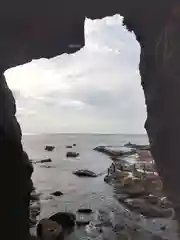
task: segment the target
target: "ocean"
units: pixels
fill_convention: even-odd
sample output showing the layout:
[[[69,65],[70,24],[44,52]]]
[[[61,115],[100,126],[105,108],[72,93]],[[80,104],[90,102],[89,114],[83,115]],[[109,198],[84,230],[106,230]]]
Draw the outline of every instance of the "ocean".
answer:
[[[142,144],[148,144],[148,139],[146,135],[98,134],[41,134],[37,135],[24,135],[22,140],[24,148],[32,162],[47,158],[53,159],[51,163],[42,164],[38,163],[34,164],[34,171],[32,177],[36,189],[40,194],[41,211],[38,217],[40,219],[45,218],[59,211],[68,211],[76,213],[79,208],[83,207],[92,209],[95,213],[101,211],[112,216],[108,218],[115,217],[120,213],[122,214],[123,207],[115,200],[114,195],[113,187],[104,182],[104,176],[112,162],[109,157],[93,150],[93,148],[101,145],[112,146],[122,146],[129,141],[133,143]],[[83,229],[77,230],[67,239],[100,239],[99,234],[95,229],[90,231]],[[79,169],[89,169],[102,176],[95,178],[81,178],[72,174],[72,172]],[[102,239],[118,239],[112,228],[105,233],[106,237]],[[66,158],[67,151],[77,151],[80,155],[76,158]],[[54,151],[48,152],[43,148],[47,145],[51,145],[55,146]],[[60,191],[64,194],[59,197],[51,196],[53,191]],[[72,149],[67,149],[66,146],[76,144]],[[94,214],[90,220],[95,221],[97,214]],[[83,218],[77,214],[77,218]],[[136,239],[141,239],[139,235]]]

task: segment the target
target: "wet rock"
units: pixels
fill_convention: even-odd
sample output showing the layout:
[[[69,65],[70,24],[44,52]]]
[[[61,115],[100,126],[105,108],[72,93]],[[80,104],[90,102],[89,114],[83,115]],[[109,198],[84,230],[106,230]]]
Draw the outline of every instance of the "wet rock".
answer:
[[[45,145],[45,150],[48,151],[53,151],[55,147],[53,146],[51,146],[47,145],[46,147]]]
[[[56,222],[62,226],[64,228],[71,228],[75,226],[76,217],[75,214],[68,212],[59,212],[55,214],[50,217],[49,219]]]
[[[40,193],[38,193],[34,191],[32,191],[30,195],[30,200],[33,201],[38,201],[40,198]]]
[[[165,231],[167,228],[168,227],[164,225],[163,227],[162,225],[160,229],[163,231]]]
[[[157,196],[150,194],[146,196],[145,195],[144,199],[151,204],[158,204],[160,200]]]
[[[66,157],[73,157],[74,158],[79,156],[79,153],[75,152],[67,152],[66,155]]]
[[[88,214],[92,213],[92,209],[88,208],[81,208],[76,211],[80,213]]]
[[[165,218],[173,216],[173,209],[163,209],[157,206],[147,203],[145,200],[141,199],[126,199],[124,202],[126,206],[129,210],[134,211],[140,213],[145,216],[151,218]]]
[[[44,159],[34,162],[37,163],[47,163],[52,162],[51,158],[46,158],[48,159]]]
[[[125,144],[124,143],[124,147],[132,148],[140,150],[150,150],[150,146],[148,145],[142,145],[134,144],[130,142],[129,142]]]
[[[112,176],[108,175],[107,174],[104,178],[104,182],[108,183],[111,182],[112,178]]]
[[[83,170],[78,170],[72,173],[75,174],[76,176],[83,177],[98,177],[96,176],[98,175],[93,172],[89,170],[85,170],[87,169]]]
[[[67,145],[66,148],[72,148],[72,146],[71,145]]]
[[[38,239],[45,240],[56,240],[54,239],[62,240],[64,239],[64,235],[62,226],[60,225],[55,221],[54,221],[47,219],[43,219],[38,223],[37,228],[37,235]]]
[[[80,227],[80,226],[84,226],[89,224],[91,222],[88,220],[77,220],[76,223],[76,225]]]
[[[51,194],[51,195],[58,196],[62,196],[64,194],[60,191],[56,191],[52,193]]]
[[[76,146],[75,142],[73,145],[74,146]]]

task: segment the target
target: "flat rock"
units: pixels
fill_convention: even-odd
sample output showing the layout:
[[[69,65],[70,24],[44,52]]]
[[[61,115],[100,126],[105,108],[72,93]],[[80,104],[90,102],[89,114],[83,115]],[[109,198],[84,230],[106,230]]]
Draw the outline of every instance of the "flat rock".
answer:
[[[89,170],[83,169],[85,170],[78,170],[72,173],[80,177],[98,177],[96,176],[98,175],[93,172]]]
[[[173,211],[174,210],[170,208],[168,209],[164,209],[152,204],[148,203],[142,199],[126,199],[124,202],[127,207],[128,208],[132,211],[134,211],[140,213],[145,216],[151,218],[163,218],[172,217],[174,213]]]

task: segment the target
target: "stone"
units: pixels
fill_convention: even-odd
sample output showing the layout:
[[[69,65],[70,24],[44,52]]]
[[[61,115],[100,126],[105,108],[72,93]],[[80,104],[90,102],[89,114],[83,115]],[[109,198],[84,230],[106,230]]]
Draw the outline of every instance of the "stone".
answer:
[[[75,175],[81,177],[98,177],[96,176],[98,175],[93,172],[89,170],[85,170],[87,169],[83,170],[78,170],[72,173]]]
[[[37,161],[35,162],[37,163],[47,163],[52,162],[52,159],[50,158],[46,158],[48,159],[44,159]]]
[[[79,156],[79,153],[73,152],[67,152],[66,155],[66,157],[71,157],[75,158]]]
[[[64,235],[62,226],[60,225],[55,221],[54,221],[47,219],[41,219],[37,226],[37,235],[38,239],[43,240],[54,240],[59,239],[57,240],[62,240],[64,239]]]
[[[92,213],[92,209],[88,208],[81,208],[76,211],[80,213],[88,214]]]
[[[84,226],[89,224],[91,222],[88,220],[77,220],[76,223],[76,225],[80,227],[80,226]]]
[[[72,148],[72,146],[71,145],[67,145],[66,148]]]
[[[60,191],[56,191],[52,193],[51,194],[51,195],[58,196],[62,196],[64,194]]]
[[[45,150],[48,151],[53,151],[55,147],[53,146],[47,146],[49,145],[45,146]]]
[[[75,214],[68,212],[60,212],[53,214],[49,219],[56,222],[60,225],[65,229],[66,228],[71,228],[75,226],[76,218]]]

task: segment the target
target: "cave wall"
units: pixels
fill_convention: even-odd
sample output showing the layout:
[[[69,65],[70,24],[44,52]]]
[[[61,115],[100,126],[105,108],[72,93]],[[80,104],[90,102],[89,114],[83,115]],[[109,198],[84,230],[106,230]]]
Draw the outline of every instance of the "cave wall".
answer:
[[[28,157],[23,151],[21,140],[21,130],[15,116],[16,110],[14,98],[6,83],[3,73],[7,69],[42,57],[49,58],[65,53],[71,53],[75,52],[84,46],[84,23],[85,17],[93,19],[111,16],[118,13],[124,16],[124,24],[128,30],[134,32],[141,47],[140,70],[147,108],[147,120],[145,125],[150,141],[153,155],[155,159],[160,175],[163,180],[165,190],[170,199],[174,202],[178,219],[180,223],[180,191],[178,187],[178,183],[180,179],[179,169],[180,165],[179,161],[180,127],[180,96],[179,92],[180,86],[179,76],[180,36],[179,8],[175,5],[180,1],[176,0],[153,0],[149,1],[141,0],[133,1],[135,0],[94,0],[90,1],[84,0],[73,1],[67,0],[54,0],[53,2],[48,0],[30,1],[18,0],[14,1],[10,0],[2,0],[0,4],[0,27],[1,33],[0,44],[0,151],[2,159],[1,166],[6,176],[1,175],[2,188],[3,194],[6,194],[6,198],[1,198],[2,214],[5,223],[9,221],[13,223],[13,228],[11,232],[7,229],[10,227],[6,224],[1,225],[2,232],[8,233],[7,240],[12,238],[25,240],[28,236],[28,215],[29,195],[32,188],[31,176],[32,170],[28,163]]]

